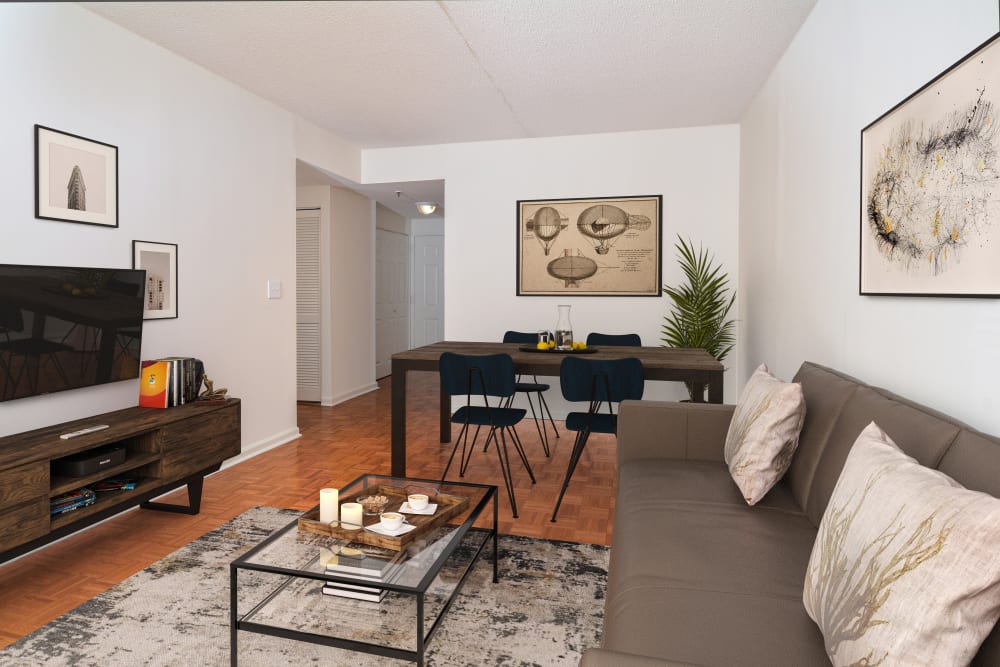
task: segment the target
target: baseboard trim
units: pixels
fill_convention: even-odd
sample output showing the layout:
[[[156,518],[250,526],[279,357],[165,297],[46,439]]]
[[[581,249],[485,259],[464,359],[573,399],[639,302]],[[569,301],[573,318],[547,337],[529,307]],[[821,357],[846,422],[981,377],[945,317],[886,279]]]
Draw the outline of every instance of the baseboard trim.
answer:
[[[378,383],[373,383],[360,387],[351,391],[342,393],[332,397],[324,397],[320,400],[323,407],[331,407],[351,399],[371,392],[379,389]]]
[[[243,447],[241,453],[237,456],[227,460],[222,465],[221,469],[225,469],[301,437],[301,434],[297,426],[295,426],[280,433]]]

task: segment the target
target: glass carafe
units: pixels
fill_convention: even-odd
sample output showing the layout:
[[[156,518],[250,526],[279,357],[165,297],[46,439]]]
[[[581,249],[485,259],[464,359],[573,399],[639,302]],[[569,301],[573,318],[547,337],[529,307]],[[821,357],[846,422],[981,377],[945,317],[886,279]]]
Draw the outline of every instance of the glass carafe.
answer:
[[[558,321],[555,330],[555,342],[557,347],[561,349],[570,349],[574,340],[570,318],[570,305],[558,305]]]

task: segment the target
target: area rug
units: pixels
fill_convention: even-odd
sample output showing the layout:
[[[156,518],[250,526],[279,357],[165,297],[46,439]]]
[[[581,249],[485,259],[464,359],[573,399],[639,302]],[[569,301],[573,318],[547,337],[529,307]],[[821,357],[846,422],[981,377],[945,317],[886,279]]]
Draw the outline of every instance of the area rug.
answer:
[[[0,664],[23,666],[184,666],[229,664],[229,563],[296,516],[295,511],[257,506],[0,651]],[[437,666],[541,666],[576,665],[584,649],[600,644],[609,551],[607,547],[502,535],[499,541],[500,582],[492,584],[492,565],[487,554],[477,563],[428,647],[427,664]],[[250,633],[239,632],[239,664],[248,666],[307,665],[347,665],[358,667],[414,664],[401,661]],[[374,613],[380,605],[323,596],[317,591],[310,599],[312,605],[352,603],[363,613]]]

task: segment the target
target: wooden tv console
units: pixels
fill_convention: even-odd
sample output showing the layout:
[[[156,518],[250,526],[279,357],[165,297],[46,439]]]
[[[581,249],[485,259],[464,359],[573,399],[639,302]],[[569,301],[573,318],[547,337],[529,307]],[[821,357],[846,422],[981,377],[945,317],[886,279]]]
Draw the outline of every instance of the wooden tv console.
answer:
[[[151,509],[197,514],[199,510],[204,476],[219,469],[223,461],[241,453],[241,405],[237,398],[220,402],[196,402],[166,409],[134,407],[0,438],[0,563],[137,505]],[[123,444],[126,451],[125,461],[82,477],[64,477],[53,473],[52,462],[61,458],[115,444]],[[125,474],[138,478],[136,489],[100,492],[94,504],[50,517],[50,498],[111,477]],[[149,499],[185,485],[188,491],[188,506],[153,502]],[[60,439],[61,434],[103,424],[109,428],[67,439]]]

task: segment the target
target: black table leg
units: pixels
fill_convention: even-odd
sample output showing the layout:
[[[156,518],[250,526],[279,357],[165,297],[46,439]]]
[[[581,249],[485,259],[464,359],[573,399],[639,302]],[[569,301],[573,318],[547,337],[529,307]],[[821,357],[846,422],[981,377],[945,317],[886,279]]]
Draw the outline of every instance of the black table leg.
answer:
[[[391,396],[391,475],[398,477],[406,477],[406,446],[405,442],[406,432],[406,370],[402,363],[392,360]]]

